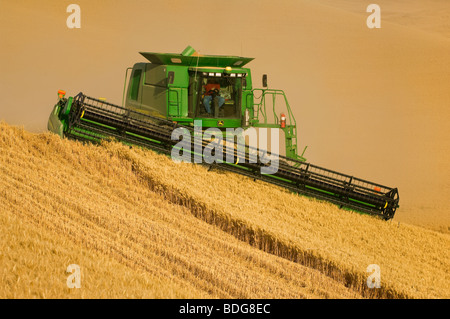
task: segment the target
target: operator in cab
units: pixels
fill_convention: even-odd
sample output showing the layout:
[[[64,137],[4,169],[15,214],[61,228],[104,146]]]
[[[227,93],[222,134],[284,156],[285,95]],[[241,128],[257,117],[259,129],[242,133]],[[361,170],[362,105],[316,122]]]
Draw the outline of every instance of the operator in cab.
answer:
[[[203,104],[208,114],[212,114],[211,107],[212,102],[216,97],[218,100],[218,104],[219,108],[222,107],[225,102],[225,98],[220,95],[220,84],[214,79],[209,79],[206,85],[205,86],[205,91],[203,99]]]

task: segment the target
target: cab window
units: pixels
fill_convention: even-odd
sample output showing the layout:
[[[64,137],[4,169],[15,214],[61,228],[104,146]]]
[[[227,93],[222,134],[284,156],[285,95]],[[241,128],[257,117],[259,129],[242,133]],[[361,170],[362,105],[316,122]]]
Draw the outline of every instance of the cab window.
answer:
[[[204,73],[199,76],[197,73],[197,81],[191,81],[191,84],[197,84],[195,85],[190,85],[190,102],[195,104],[195,113],[196,117],[216,118],[240,118],[241,112],[242,77],[231,76],[220,73],[214,73],[213,76],[208,73]]]

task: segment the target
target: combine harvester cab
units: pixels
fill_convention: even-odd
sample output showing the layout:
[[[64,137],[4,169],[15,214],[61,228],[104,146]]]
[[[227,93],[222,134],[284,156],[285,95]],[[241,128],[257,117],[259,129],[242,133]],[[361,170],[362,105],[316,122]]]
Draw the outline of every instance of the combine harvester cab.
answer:
[[[243,67],[253,59],[234,56],[199,55],[193,48],[187,47],[182,54],[140,52],[150,62],[137,63],[126,71],[123,99],[121,106],[87,96],[82,93],[66,99],[64,91],[58,91],[58,101],[50,115],[47,129],[61,136],[96,143],[112,138],[127,144],[145,147],[170,156],[174,150],[180,151],[179,141],[172,138],[173,129],[180,129],[194,138],[184,144],[183,151],[187,151],[187,161],[194,162],[199,153],[203,155],[211,144],[209,140],[195,138],[197,121],[201,121],[203,130],[213,128],[224,134],[227,129],[269,128],[282,130],[284,134],[285,156],[253,150],[251,146],[228,148],[223,148],[224,158],[231,158],[232,162],[220,161],[208,165],[214,166],[280,186],[297,193],[331,202],[343,208],[378,216],[387,220],[393,218],[399,202],[398,190],[307,163],[303,155],[297,154],[297,125],[284,91],[267,88],[265,75],[262,89],[252,87],[251,70]],[[262,170],[267,167],[267,156],[277,159],[277,169],[269,175]],[[128,74],[131,69],[131,74],[127,85]],[[203,157],[200,162],[208,163]]]

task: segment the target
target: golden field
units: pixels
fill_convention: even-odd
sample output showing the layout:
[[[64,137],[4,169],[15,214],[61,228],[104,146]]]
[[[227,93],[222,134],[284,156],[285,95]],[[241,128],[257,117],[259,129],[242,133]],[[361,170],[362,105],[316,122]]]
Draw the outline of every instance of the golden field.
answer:
[[[105,143],[99,147],[62,139],[49,133],[36,134],[2,123],[0,127],[0,224],[1,230],[0,253],[0,298],[367,298],[449,298],[450,235],[404,223],[386,222],[369,216],[341,210],[330,204],[309,199],[258,181],[188,163],[175,163],[169,158],[151,151],[128,147],[118,143]],[[66,285],[68,264],[80,264],[82,276],[80,289],[69,289]],[[366,267],[376,263],[381,269],[381,289],[368,289]]]
[[[209,298],[262,298],[363,298],[368,297],[449,298],[450,174],[450,107],[450,0],[377,0],[381,8],[382,29],[369,29],[366,24],[368,0],[236,0],[208,2],[210,12],[227,12],[227,17],[212,28],[204,27],[204,1],[115,1],[113,6],[104,1],[78,0],[82,10],[82,29],[67,29],[67,2],[22,0],[0,2],[0,97],[0,119],[27,130],[0,123],[0,298]],[[254,87],[260,87],[262,74],[269,74],[269,87],[285,90],[298,124],[299,150],[309,146],[305,155],[310,163],[400,189],[400,206],[393,221],[387,222],[341,210],[332,205],[289,194],[283,190],[228,173],[206,171],[205,167],[179,164],[157,154],[112,143],[96,147],[60,139],[44,132],[58,89],[65,89],[71,97],[81,91],[92,97],[104,97],[115,104],[122,100],[125,69],[142,60],[139,52],[180,52],[189,44],[202,54],[235,55],[255,58],[250,65]],[[82,289],[68,289],[66,267],[74,262],[82,268]],[[366,289],[367,265],[380,265],[382,289]]]
[[[0,123],[0,234],[0,298],[343,298],[361,298],[360,294],[335,281],[316,270],[261,251],[194,217],[187,207],[175,204],[150,188],[134,170],[133,163],[113,154],[123,146],[114,144],[103,147],[86,146],[73,141],[63,140],[52,134],[32,134],[20,129]],[[81,269],[81,289],[69,289],[66,284],[67,276],[66,269],[69,264],[78,264]]]

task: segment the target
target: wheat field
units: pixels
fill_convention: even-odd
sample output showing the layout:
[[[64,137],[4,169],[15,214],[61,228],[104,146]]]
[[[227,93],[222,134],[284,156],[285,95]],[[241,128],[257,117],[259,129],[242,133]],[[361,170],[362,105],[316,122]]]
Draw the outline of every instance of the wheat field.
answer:
[[[449,298],[450,235],[415,226],[383,221],[372,217],[338,209],[335,205],[306,198],[262,182],[188,163],[175,163],[169,158],[150,151],[110,142],[97,146],[62,139],[50,133],[33,134],[1,122],[0,127],[0,215],[1,239],[0,298],[373,298]],[[78,264],[82,271],[81,289],[69,289],[66,284],[68,264]],[[368,289],[366,268],[371,264],[379,264],[381,272],[381,289]]]
[[[0,127],[0,223],[1,231],[0,252],[0,298],[362,298],[361,294],[315,270],[277,256],[266,253],[243,242],[192,215],[187,207],[175,204],[150,188],[135,171],[131,162],[112,154],[120,144],[98,147],[62,139],[52,134],[31,134],[19,128],[11,127],[3,123]],[[68,275],[66,269],[72,263],[81,267],[81,289],[68,289],[66,282]]]

